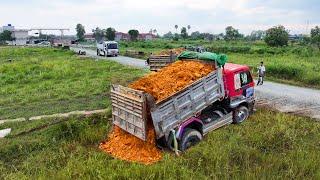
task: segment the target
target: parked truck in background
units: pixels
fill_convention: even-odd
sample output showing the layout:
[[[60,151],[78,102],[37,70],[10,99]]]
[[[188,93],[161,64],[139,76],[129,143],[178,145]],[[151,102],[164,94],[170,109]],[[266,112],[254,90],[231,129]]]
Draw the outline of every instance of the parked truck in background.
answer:
[[[114,41],[101,41],[103,42],[98,42],[97,45],[97,55],[100,56],[118,56],[119,52],[118,43]]]
[[[156,134],[157,142],[163,142],[171,149],[178,149],[183,151],[196,144],[202,139],[204,135],[213,130],[228,124],[233,123],[237,124],[242,122],[248,118],[253,109],[255,101],[254,96],[254,83],[248,66],[228,63],[219,68],[215,62],[216,69],[213,72],[189,85],[185,88],[175,93],[169,97],[159,102],[155,102],[150,94],[119,85],[112,85],[111,93],[112,105],[112,115],[113,123],[128,132],[143,140],[147,139],[147,120],[151,118]]]
[[[174,62],[177,57],[177,55],[172,52],[171,51],[169,55],[153,55],[151,54],[147,60],[147,64],[149,65],[150,71],[157,71],[170,64]]]
[[[148,58],[146,62],[147,65],[148,63],[150,70],[151,71],[157,71],[170,64],[174,62],[176,62],[175,61],[177,57],[179,55],[173,52],[171,50],[170,53],[165,55],[157,55],[151,54]],[[204,47],[200,46],[186,46],[183,48],[189,51],[192,51],[201,53],[206,52],[206,49]]]

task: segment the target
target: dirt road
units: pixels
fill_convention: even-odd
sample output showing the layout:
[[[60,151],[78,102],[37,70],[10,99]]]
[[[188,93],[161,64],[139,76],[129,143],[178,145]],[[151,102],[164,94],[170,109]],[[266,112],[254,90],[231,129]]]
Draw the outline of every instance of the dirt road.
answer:
[[[282,112],[290,113],[299,115],[303,115],[314,118],[320,119],[320,90],[318,90],[307,88],[299,87],[283,84],[271,82],[265,82],[264,85],[256,87],[256,96],[258,101],[258,105],[268,106],[272,108],[276,109]]]
[[[320,120],[320,90],[318,90],[293,86],[278,83],[270,82],[265,82],[264,85],[256,87],[257,106],[267,106],[280,111],[283,112],[306,116],[314,118]],[[143,60],[121,56],[115,57],[108,57],[108,58],[100,56],[98,57],[95,51],[90,49],[86,49],[87,56],[100,59],[106,59],[115,61],[125,65],[128,65],[140,68],[148,68],[148,67]],[[72,47],[71,50],[78,52],[80,48],[76,48]]]
[[[91,49],[87,49],[81,48],[71,47],[70,49],[73,51],[78,52],[80,50],[85,50],[86,52],[86,56],[88,56],[94,58],[108,60],[112,60],[118,62],[122,64],[136,67],[141,68],[148,68],[144,60],[133,58],[122,56],[115,57],[111,57],[97,56],[95,51]]]

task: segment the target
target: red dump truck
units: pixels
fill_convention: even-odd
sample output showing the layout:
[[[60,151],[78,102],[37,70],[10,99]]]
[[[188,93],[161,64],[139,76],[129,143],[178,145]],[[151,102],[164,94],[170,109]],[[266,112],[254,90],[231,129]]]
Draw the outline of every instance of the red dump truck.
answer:
[[[162,101],[156,103],[150,94],[119,85],[112,85],[111,93],[112,103],[112,115],[113,123],[126,131],[143,140],[147,139],[147,120],[151,118],[156,134],[157,142],[165,144],[171,149],[184,151],[201,140],[205,134],[215,129],[231,123],[240,123],[247,119],[253,110],[255,101],[254,96],[254,83],[248,66],[228,63],[221,67],[215,63],[216,69],[204,77],[196,81]]]

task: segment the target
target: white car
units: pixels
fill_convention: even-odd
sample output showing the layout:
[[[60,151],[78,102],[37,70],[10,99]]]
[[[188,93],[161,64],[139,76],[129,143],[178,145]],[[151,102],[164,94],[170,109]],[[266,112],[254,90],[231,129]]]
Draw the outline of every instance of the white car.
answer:
[[[99,43],[97,43],[97,55],[99,56],[103,55],[101,56],[118,56],[119,52],[118,45],[118,43],[114,41],[103,41]]]
[[[43,41],[37,44],[39,46],[44,46],[48,47],[51,46],[51,43],[47,41]]]

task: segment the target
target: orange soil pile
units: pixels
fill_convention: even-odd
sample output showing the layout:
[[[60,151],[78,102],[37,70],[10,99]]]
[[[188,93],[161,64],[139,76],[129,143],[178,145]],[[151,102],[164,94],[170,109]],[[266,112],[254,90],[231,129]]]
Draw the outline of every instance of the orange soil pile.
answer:
[[[186,50],[183,48],[176,48],[174,49],[164,50],[157,53],[154,55],[170,55],[171,52],[176,55],[178,55],[184,51]]]
[[[159,71],[145,76],[136,81],[129,85],[129,87],[134,89],[143,91],[148,93],[152,95],[155,99],[158,102],[168,97],[178,91],[184,88],[188,85],[201,78],[205,76],[214,70],[214,66],[196,61],[176,61],[176,62],[164,68]]]
[[[109,135],[108,141],[100,144],[100,148],[105,151],[109,153],[113,156],[123,160],[131,161],[146,164],[151,164],[159,161],[162,157],[162,152],[156,147],[155,136],[155,132],[153,128],[148,128],[147,140],[146,142],[124,131],[115,125],[112,131]]]
[[[195,61],[178,61],[154,73],[152,73],[136,81],[129,86],[130,87],[137,90],[141,90],[151,94],[158,102],[164,99],[202,77],[208,74],[214,70],[213,66]],[[145,164],[152,164],[162,159],[162,153],[156,146],[156,136],[151,120],[148,120],[147,141],[144,141],[130,134],[115,126],[109,135],[107,141],[100,144],[100,148],[115,157],[124,160],[142,163]]]

